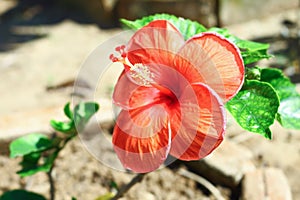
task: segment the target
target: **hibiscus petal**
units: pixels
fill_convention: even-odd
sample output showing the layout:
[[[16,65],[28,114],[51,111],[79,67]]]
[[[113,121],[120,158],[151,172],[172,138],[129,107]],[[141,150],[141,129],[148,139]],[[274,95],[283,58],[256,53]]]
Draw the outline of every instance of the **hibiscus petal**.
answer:
[[[113,93],[113,103],[118,106],[125,110],[133,109],[155,103],[155,102],[160,101],[160,95],[161,95],[159,90],[153,87],[146,87],[138,85],[132,82],[127,76],[125,71],[123,71],[118,80]]]
[[[208,85],[226,102],[234,96],[240,89],[244,80],[244,65],[238,48],[228,40],[217,34],[213,33],[203,33],[190,38],[179,52],[175,60],[176,69],[189,79],[192,82],[202,82]]]
[[[168,119],[168,115],[163,106],[157,104],[145,109],[145,108],[126,111],[124,110],[119,114],[113,135],[113,140],[114,148],[120,160],[124,167],[139,173],[144,173],[152,171],[158,168],[165,161],[170,149],[171,133],[169,128]]]
[[[156,20],[151,22],[136,32],[128,43],[127,48],[128,58],[131,63],[137,63],[150,64],[148,63],[163,64],[169,66],[169,63],[172,63],[174,56],[184,43],[184,39],[178,29],[169,22],[165,20]]]
[[[170,154],[182,160],[198,160],[206,156],[214,150],[222,141],[225,129],[225,109],[221,100],[214,91],[204,84],[200,83],[196,83],[186,88],[179,100],[179,105],[177,109],[175,109],[171,115],[171,120],[172,140]]]
[[[134,72],[129,72],[128,75],[131,80],[135,83],[139,85],[143,85],[143,80],[139,80],[138,78],[132,78],[130,73],[134,73],[135,76],[142,77],[147,77],[143,79],[150,80],[145,82],[153,82],[157,84],[165,86],[171,85],[168,77],[173,77],[173,79],[177,79],[174,75],[173,62],[175,56],[178,51],[184,43],[184,39],[180,32],[169,22],[165,20],[156,20],[151,22],[146,26],[137,31],[131,39],[127,45],[126,51],[128,60],[133,66],[138,67],[142,69],[139,76]]]

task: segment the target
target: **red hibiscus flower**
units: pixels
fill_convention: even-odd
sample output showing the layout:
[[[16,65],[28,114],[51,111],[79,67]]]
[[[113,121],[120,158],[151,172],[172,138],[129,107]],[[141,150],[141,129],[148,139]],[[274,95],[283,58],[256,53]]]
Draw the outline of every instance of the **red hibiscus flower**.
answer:
[[[229,41],[215,33],[203,33],[195,36],[186,41],[178,30],[170,22],[163,20],[155,20],[136,32],[126,46],[117,47],[116,51],[120,53],[120,58],[113,55],[109,58],[114,62],[121,62],[124,66],[124,71],[120,76],[115,88],[113,96],[113,102],[122,109],[116,121],[112,140],[117,154],[124,167],[139,173],[149,172],[158,168],[166,159],[169,154],[181,160],[198,160],[208,155],[222,142],[226,125],[224,104],[236,94],[242,86],[244,78],[244,66],[238,49]]]

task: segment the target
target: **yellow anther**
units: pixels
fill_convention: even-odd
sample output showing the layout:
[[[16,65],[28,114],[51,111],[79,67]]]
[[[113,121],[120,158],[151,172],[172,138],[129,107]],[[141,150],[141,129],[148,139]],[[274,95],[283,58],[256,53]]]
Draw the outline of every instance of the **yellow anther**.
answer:
[[[135,81],[139,84],[146,86],[147,86],[154,82],[154,80],[153,82],[154,75],[149,69],[149,68],[141,63],[137,63],[130,67],[130,75],[134,81]]]

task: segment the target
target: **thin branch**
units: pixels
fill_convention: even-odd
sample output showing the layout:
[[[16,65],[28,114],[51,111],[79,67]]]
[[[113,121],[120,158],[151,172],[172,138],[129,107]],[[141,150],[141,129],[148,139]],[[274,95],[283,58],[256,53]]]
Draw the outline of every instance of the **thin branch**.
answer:
[[[50,187],[49,192],[50,196],[50,200],[55,200],[55,194],[56,192],[55,183],[54,179],[52,175],[53,169],[55,165],[55,161],[58,156],[58,155],[60,152],[73,137],[74,139],[75,134],[70,136],[64,140],[62,145],[61,146],[59,145],[57,146],[53,154],[51,155],[54,155],[53,161],[52,165],[50,169],[47,173],[48,178]],[[48,158],[49,160],[49,157]]]
[[[221,194],[217,188],[208,181],[205,179],[193,173],[181,168],[182,169],[179,169],[178,173],[183,176],[187,178],[191,179],[197,182],[209,190],[212,195],[218,200],[225,200],[225,199]]]
[[[48,173],[47,171],[47,174],[50,186],[49,195],[50,193],[50,200],[55,200],[55,192],[56,192],[54,179],[52,175],[53,167],[53,165]]]
[[[219,0],[215,0],[215,10],[214,10],[216,18],[216,25],[217,27],[221,27],[222,26],[221,13],[221,1]]]
[[[147,174],[145,173],[143,174],[138,174],[127,184],[123,186],[111,200],[116,200],[120,198],[132,187],[136,184],[142,181],[144,177]]]

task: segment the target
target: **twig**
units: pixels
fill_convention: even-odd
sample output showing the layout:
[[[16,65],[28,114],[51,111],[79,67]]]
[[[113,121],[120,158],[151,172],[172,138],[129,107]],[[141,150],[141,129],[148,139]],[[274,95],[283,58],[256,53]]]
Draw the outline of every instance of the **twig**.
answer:
[[[141,182],[146,174],[146,173],[142,174],[138,174],[127,184],[123,186],[111,200],[116,200],[120,198],[132,187],[137,183]]]
[[[221,15],[220,17],[221,13],[220,14],[221,10],[221,1],[219,0],[215,0],[215,10],[214,10],[216,17],[216,25],[217,27],[221,27],[222,26]]]
[[[50,186],[50,191],[49,189],[50,193],[50,200],[55,200],[55,190],[56,192],[54,180],[52,175],[53,167],[53,165],[48,173],[47,171],[47,173],[48,177]]]
[[[183,176],[187,178],[191,179],[197,182],[209,190],[212,195],[218,200],[225,200],[225,199],[221,194],[217,188],[210,183],[210,182],[203,178],[193,173],[181,168],[182,169],[179,169],[178,173]]]
[[[50,200],[55,200],[55,194],[56,192],[55,183],[54,179],[52,175],[53,169],[55,165],[55,160],[60,152],[73,137],[74,139],[75,134],[71,135],[62,142],[64,143],[60,146],[59,144],[56,148],[53,154],[51,155],[55,156],[51,159],[53,159],[53,161],[52,165],[50,169],[47,173],[48,178],[50,187],[49,192],[50,196]],[[49,160],[49,157],[48,158]]]

